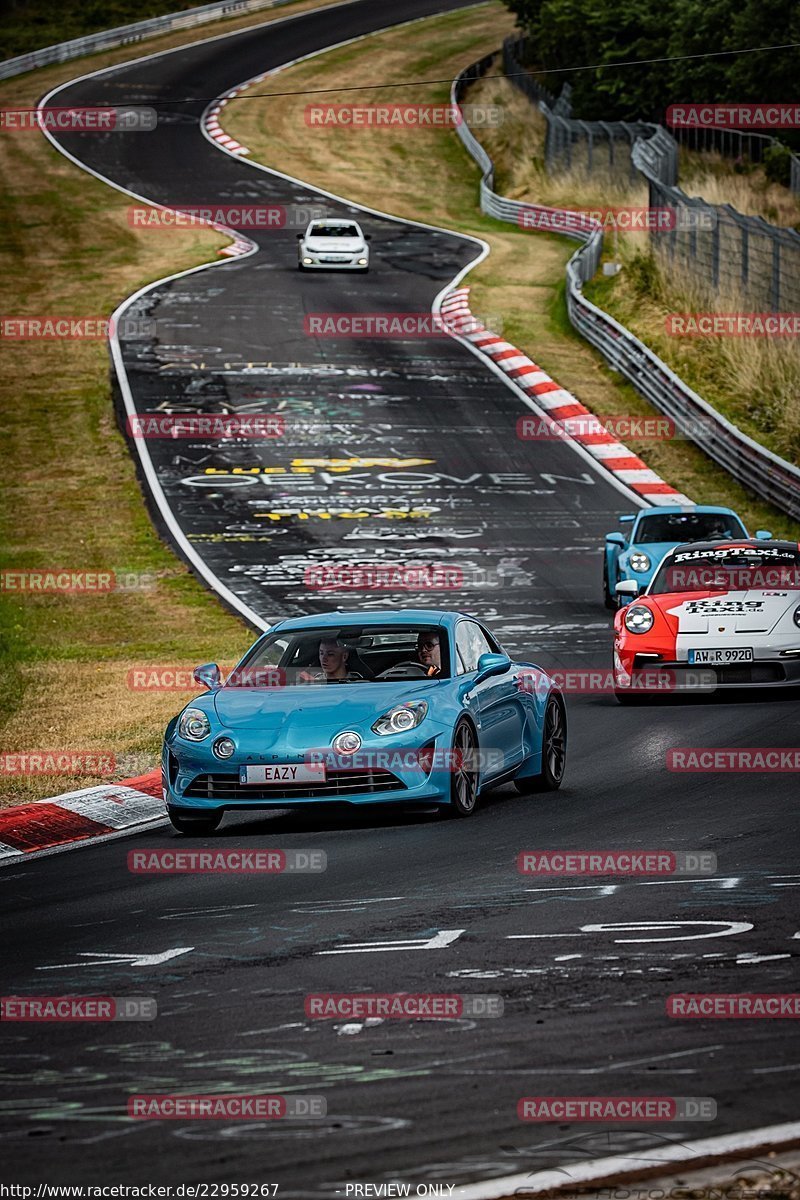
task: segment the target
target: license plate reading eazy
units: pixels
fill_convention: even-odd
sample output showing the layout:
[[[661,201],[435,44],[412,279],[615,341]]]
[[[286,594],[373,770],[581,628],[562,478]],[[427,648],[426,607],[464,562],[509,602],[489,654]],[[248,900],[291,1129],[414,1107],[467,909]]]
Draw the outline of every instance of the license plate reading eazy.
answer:
[[[240,767],[240,784],[276,784],[285,783],[292,784],[325,782],[325,763],[268,764],[255,764]]]
[[[692,649],[688,650],[688,664],[729,664],[753,661],[753,648],[724,648]]]

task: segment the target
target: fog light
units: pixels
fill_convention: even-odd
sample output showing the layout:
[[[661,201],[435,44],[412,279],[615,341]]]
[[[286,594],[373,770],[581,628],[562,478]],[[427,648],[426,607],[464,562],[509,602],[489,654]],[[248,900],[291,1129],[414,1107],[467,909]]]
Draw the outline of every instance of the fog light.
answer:
[[[365,258],[361,258],[357,260],[357,265],[366,266],[368,262],[369,261]]]
[[[215,741],[212,748],[216,756],[222,759],[228,759],[235,753],[235,744],[229,737],[221,737]]]
[[[343,731],[332,740],[332,749],[338,754],[343,754],[348,755],[353,754],[359,750],[362,744],[361,738],[355,731]]]

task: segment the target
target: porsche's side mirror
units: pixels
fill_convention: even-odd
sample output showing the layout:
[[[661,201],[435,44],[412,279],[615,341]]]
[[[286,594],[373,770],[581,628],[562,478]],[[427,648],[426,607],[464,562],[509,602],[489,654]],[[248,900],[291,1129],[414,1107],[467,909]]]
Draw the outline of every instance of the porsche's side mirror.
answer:
[[[755,538],[759,540],[771,540],[773,536],[770,531],[762,530],[757,530],[755,534]]]
[[[613,532],[605,535],[605,541],[610,544],[625,547],[625,539],[621,533],[617,532]]]
[[[302,240],[304,236],[303,232],[299,232],[295,235],[298,240]]]
[[[618,596],[627,596],[634,597],[640,595],[640,585],[634,580],[622,580],[617,583],[614,590]]]
[[[206,663],[195,668],[193,672],[193,677],[195,681],[210,690],[218,687],[221,681],[221,674],[219,666],[215,663]]]

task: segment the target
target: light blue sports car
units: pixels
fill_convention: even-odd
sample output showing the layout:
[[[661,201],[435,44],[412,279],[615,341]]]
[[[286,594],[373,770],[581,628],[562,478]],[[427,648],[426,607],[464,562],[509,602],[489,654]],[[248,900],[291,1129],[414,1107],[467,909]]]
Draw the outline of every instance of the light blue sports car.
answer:
[[[163,793],[172,825],[182,833],[203,835],[217,828],[225,811],[294,806],[322,802],[438,806],[454,816],[471,816],[482,790],[512,780],[520,794],[559,788],[566,764],[566,713],[563,698],[547,673],[533,663],[513,662],[484,624],[467,614],[433,609],[392,612],[336,612],[281,621],[260,637],[224,683],[215,663],[196,668],[195,679],[209,689],[168,724],[163,748]]]
[[[606,533],[603,566],[603,594],[606,607],[615,611],[621,602],[615,589],[619,582],[634,581],[638,586],[638,594],[643,593],[664,556],[679,545],[691,542],[750,537],[740,517],[730,508],[705,505],[665,505],[643,508],[637,513],[619,516],[620,523],[633,525],[627,538],[622,532]],[[754,535],[759,539],[771,539],[771,533],[761,530]],[[626,604],[630,601],[632,593],[628,593],[622,598]]]

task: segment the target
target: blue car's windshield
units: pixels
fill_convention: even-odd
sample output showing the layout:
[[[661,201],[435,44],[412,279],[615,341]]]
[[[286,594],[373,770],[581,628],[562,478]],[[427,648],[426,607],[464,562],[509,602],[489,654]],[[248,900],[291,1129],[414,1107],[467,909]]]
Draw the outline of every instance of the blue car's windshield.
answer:
[[[673,543],[686,543],[694,541],[710,541],[718,538],[729,539],[748,536],[741,522],[733,515],[721,513],[704,513],[680,512],[667,514],[644,514],[640,516],[635,535],[632,540],[636,544]]]
[[[310,684],[358,684],[377,681],[392,682],[448,678],[451,674],[446,630],[437,626],[410,625],[363,626],[330,624],[325,627],[279,632],[265,638],[228,678],[225,685],[246,687],[299,686]]]

